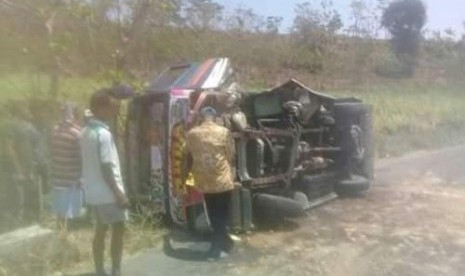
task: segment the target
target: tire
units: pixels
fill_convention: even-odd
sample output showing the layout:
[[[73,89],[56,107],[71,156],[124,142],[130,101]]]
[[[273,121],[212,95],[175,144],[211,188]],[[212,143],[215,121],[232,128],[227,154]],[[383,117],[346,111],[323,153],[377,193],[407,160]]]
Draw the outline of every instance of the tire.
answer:
[[[337,127],[340,134],[338,143],[342,146],[343,152],[340,157],[342,174],[344,179],[336,183],[335,188],[336,193],[340,196],[352,196],[366,191],[374,178],[374,148],[373,125],[373,116],[371,106],[361,103],[337,103],[335,106],[335,111]],[[355,146],[354,141],[351,135],[351,129],[358,129],[360,146]],[[363,150],[360,156],[356,153],[359,149]]]
[[[276,218],[293,217],[297,217],[301,216],[305,214],[304,206],[299,202],[293,199],[280,196],[273,195],[267,194],[255,194],[253,204],[254,204],[253,208],[257,216],[263,216],[263,218]]]
[[[335,103],[334,107],[336,119],[338,121],[344,122],[346,120],[344,119],[352,118],[361,114],[371,112],[371,107],[368,105],[358,102],[349,102],[345,103],[344,102],[340,103]]]
[[[375,149],[374,139],[373,122],[373,115],[371,107],[362,115],[360,121],[360,125],[363,131],[363,138],[364,142],[365,154],[364,159],[361,166],[362,168],[362,174],[370,180],[374,180],[374,171]]]
[[[297,189],[303,192],[307,196],[308,200],[315,200],[321,197],[325,196],[334,191],[334,184],[338,179],[334,173],[324,173],[317,175],[305,175],[300,178],[296,181],[296,185]]]
[[[339,182],[335,185],[335,190],[336,194],[340,197],[347,197],[356,196],[361,194],[369,189],[371,183],[370,179],[367,178],[362,176],[355,175],[353,176],[352,176],[348,179],[343,180]]]
[[[354,146],[352,141],[351,131],[354,127],[360,130],[362,142],[362,146],[364,150],[364,158],[360,165],[360,170],[356,172],[349,171],[348,173],[362,175],[370,179],[373,179],[374,167],[374,149],[373,126],[373,120],[372,107],[362,103],[338,103],[334,106],[337,129],[338,144],[343,147],[346,155],[352,154],[354,150]]]

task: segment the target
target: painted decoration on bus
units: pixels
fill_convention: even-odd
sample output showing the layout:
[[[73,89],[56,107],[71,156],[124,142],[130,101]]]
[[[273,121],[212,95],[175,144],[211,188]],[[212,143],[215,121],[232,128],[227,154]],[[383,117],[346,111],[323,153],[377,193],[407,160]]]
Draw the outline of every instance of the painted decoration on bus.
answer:
[[[169,170],[168,174],[169,178],[168,187],[171,217],[175,223],[182,224],[185,222],[184,206],[183,202],[185,189],[181,179],[182,167],[182,161],[185,142],[185,122],[189,110],[187,98],[175,98],[177,97],[171,99],[170,108],[170,136],[168,149],[170,149],[168,161],[169,165]]]
[[[233,71],[230,60],[227,58],[212,58],[200,63],[196,63],[174,66],[162,73],[162,74],[149,84],[148,93],[169,93],[173,96],[178,97],[187,97],[191,92],[219,88],[233,75]]]
[[[164,123],[164,112],[165,108],[163,103],[155,103],[150,107],[151,126],[148,132],[148,139],[150,143],[151,185],[151,192],[150,196],[154,211],[157,214],[166,214],[165,197],[165,191],[164,184],[165,180],[164,173],[164,159],[166,155],[165,148],[166,140],[165,142]]]

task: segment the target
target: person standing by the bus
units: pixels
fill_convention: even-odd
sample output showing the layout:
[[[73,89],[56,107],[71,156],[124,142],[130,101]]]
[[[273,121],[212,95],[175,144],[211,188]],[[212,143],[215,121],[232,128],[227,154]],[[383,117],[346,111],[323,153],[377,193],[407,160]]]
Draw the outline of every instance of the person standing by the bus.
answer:
[[[62,106],[62,120],[54,128],[52,132],[50,144],[51,162],[51,179],[53,200],[52,207],[52,211],[58,216],[59,222],[65,221],[79,217],[83,206],[83,191],[81,185],[81,159],[80,142],[81,128],[78,122],[77,106],[69,103]]]
[[[195,186],[204,196],[211,225],[213,230],[212,243],[210,250],[207,257],[210,259],[217,259],[224,256],[232,249],[233,243],[228,234],[227,227],[229,220],[229,210],[232,191],[234,188],[234,177],[232,171],[232,164],[234,153],[234,145],[230,130],[215,123],[217,113],[215,109],[211,107],[205,107],[200,112],[203,122],[198,126],[188,132],[186,141],[187,159],[187,172],[191,169],[194,177]]]
[[[93,115],[83,130],[81,136],[81,148],[83,164],[83,182],[85,189],[85,197],[86,203],[92,207],[97,219],[95,234],[93,242],[93,250],[94,262],[97,275],[106,275],[104,269],[104,252],[106,232],[110,226],[112,231],[111,244],[112,275],[117,276],[121,275],[121,264],[123,248],[123,239],[125,227],[125,223],[127,219],[127,208],[129,203],[125,193],[121,171],[119,157],[113,135],[110,131],[109,122],[113,120],[118,114],[120,105],[119,100],[112,96],[110,89],[102,89],[93,94],[90,100],[90,109]]]

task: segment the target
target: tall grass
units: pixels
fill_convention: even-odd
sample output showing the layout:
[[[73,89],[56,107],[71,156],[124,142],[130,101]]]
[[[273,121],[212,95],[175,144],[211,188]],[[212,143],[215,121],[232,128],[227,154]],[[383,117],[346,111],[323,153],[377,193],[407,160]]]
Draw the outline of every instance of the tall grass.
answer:
[[[9,74],[0,76],[0,103],[3,103],[11,99],[36,98],[45,98],[49,97],[50,79],[46,76],[42,74],[24,73],[20,73],[18,74]],[[69,100],[82,104],[86,103],[90,94],[97,89],[105,85],[105,81],[89,78],[66,77],[59,79],[59,87],[58,100],[62,101]]]
[[[43,223],[45,227],[56,230],[56,234],[48,240],[29,247],[23,251],[19,251],[19,253],[13,253],[8,258],[0,260],[0,276],[12,276],[35,275],[39,276],[54,275],[87,275],[87,273],[92,271],[93,264],[92,251],[92,242],[94,233],[93,226],[89,225],[83,225],[72,230],[66,230],[61,227],[57,227],[55,219],[50,217]],[[153,248],[160,244],[166,232],[160,227],[158,223],[140,215],[133,215],[127,224],[124,243],[124,257],[130,256],[144,249]],[[110,243],[111,235],[110,231],[107,235],[106,246],[106,263],[110,265]]]
[[[445,146],[465,142],[465,84],[446,84],[431,86],[413,81],[404,80],[387,82],[328,92],[336,96],[357,97],[374,106],[377,153],[380,158],[393,155],[399,155],[412,150]],[[49,80],[46,76],[39,74],[25,73],[21,74],[12,74],[0,76],[0,104],[10,99],[15,99],[27,97],[47,97],[50,85]],[[99,78],[60,78],[58,101],[68,100],[76,102],[85,107],[91,92],[109,83]],[[256,88],[256,82],[251,84]]]
[[[412,150],[446,146],[465,142],[465,85],[454,84],[431,86],[426,86],[408,82],[396,82],[396,83],[364,87],[357,89],[338,91],[332,94],[344,96],[355,96],[372,105],[374,109],[375,127],[377,152],[380,157],[384,157],[392,155],[399,155]]]

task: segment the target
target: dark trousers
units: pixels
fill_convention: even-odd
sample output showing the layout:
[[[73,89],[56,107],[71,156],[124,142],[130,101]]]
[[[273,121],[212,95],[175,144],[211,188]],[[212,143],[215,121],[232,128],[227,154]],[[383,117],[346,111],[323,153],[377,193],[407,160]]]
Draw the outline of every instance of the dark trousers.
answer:
[[[213,231],[212,238],[212,251],[228,251],[231,242],[228,235],[227,226],[229,222],[229,212],[231,197],[231,193],[229,190],[228,192],[213,194],[204,194],[204,196],[207,208],[208,214]]]

